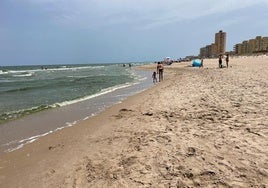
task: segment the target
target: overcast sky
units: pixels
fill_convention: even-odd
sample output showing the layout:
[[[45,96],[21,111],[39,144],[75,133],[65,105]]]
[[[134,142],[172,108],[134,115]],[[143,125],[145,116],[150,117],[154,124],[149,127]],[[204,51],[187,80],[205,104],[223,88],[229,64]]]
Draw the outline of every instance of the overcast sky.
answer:
[[[232,50],[234,44],[256,37],[257,35],[268,36],[268,0],[224,0],[220,1],[210,0],[0,0],[0,65],[12,65],[90,63],[106,63],[148,61],[156,61],[168,56],[175,59],[189,55],[198,55],[200,47],[213,43],[216,31],[222,30],[227,33],[227,51]]]

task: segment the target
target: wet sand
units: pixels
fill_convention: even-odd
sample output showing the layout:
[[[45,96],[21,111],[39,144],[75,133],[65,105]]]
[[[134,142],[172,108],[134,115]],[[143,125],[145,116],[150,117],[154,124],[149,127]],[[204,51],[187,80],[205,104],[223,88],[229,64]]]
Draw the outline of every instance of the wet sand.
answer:
[[[164,81],[145,91],[129,98],[122,103],[114,105],[98,115],[81,122],[75,126],[67,128],[44,137],[18,150],[0,156],[0,187],[188,187],[266,187],[268,183],[268,89],[268,57],[250,57],[246,58],[230,58],[230,68],[218,69],[217,60],[204,60],[204,68],[197,68],[189,67],[190,62],[175,64],[164,68]],[[147,69],[155,68],[155,65],[150,65]]]

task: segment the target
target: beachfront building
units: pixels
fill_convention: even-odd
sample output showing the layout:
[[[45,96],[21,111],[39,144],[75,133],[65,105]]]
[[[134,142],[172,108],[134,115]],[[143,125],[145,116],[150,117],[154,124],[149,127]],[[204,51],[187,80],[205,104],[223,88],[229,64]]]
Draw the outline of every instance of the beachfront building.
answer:
[[[258,36],[254,39],[251,39],[247,41],[243,41],[242,43],[238,44],[235,45],[234,48],[235,55],[249,55],[263,53],[268,53],[268,37],[264,37]]]
[[[226,50],[226,32],[223,32],[221,29],[219,32],[215,34],[215,39],[216,53],[219,54],[225,54]]]
[[[237,54],[242,54],[242,44],[236,44],[234,47],[234,53]]]
[[[212,43],[211,46],[211,57],[216,57],[218,53],[217,52],[217,47],[215,43]]]
[[[247,54],[252,55],[253,53],[254,50],[255,52],[255,39],[250,39],[248,42],[248,49]]]
[[[255,40],[255,51],[254,49],[255,52],[260,51],[261,48],[262,38],[261,36],[257,36]]]
[[[263,37],[262,40],[261,48],[263,48],[261,50],[265,52],[268,52],[268,37]]]
[[[199,56],[204,58],[207,57],[215,57],[216,55],[215,44],[213,43],[210,45],[208,45],[204,47],[200,48],[200,51]]]
[[[248,52],[248,41],[243,41],[242,43],[241,50],[242,55],[243,54],[247,54]]]
[[[200,57],[210,57],[212,53],[211,52],[211,45],[208,45],[202,48],[200,48]]]
[[[207,48],[205,47],[201,47],[203,48],[200,48],[199,56],[202,57],[209,57],[208,54]]]
[[[221,29],[219,32],[215,34],[215,42],[211,44],[201,48],[200,49],[199,57],[205,58],[208,57],[216,57],[220,54],[225,54],[226,50],[226,32],[223,32]]]

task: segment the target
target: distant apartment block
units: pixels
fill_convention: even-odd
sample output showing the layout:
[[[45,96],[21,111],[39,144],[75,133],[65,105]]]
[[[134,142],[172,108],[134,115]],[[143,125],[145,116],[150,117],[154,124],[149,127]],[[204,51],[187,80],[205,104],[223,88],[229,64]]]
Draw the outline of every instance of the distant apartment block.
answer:
[[[222,32],[222,30],[219,31],[219,32],[215,34],[215,39],[216,53],[219,54],[224,54],[226,51],[226,32]]]
[[[202,57],[215,57],[219,55],[220,54],[225,54],[226,50],[226,32],[223,32],[221,29],[219,32],[215,34],[215,42],[211,44],[204,47],[200,48],[200,52],[199,56]]]
[[[234,54],[237,55],[251,55],[261,53],[268,53],[268,37],[264,37],[258,36],[254,39],[246,40],[241,43],[237,44],[234,45]]]

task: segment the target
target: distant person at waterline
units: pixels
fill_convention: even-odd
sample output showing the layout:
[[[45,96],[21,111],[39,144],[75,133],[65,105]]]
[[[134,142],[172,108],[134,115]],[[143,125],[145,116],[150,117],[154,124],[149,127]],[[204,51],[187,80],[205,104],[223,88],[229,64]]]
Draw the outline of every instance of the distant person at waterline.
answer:
[[[156,82],[157,84],[157,75],[156,77],[157,73],[154,71],[152,75],[154,85]]]
[[[163,81],[163,71],[164,67],[162,63],[160,62],[158,62],[157,68],[157,72],[159,75],[159,82]]]

